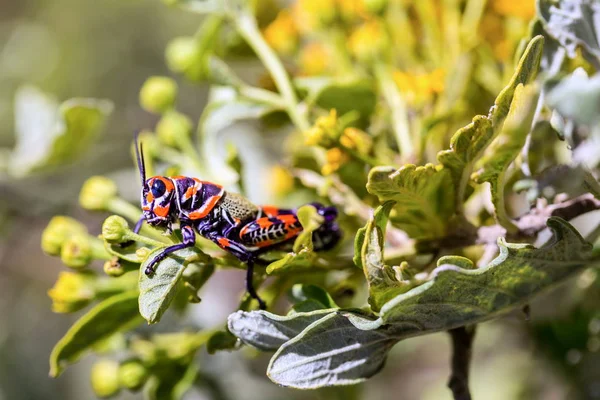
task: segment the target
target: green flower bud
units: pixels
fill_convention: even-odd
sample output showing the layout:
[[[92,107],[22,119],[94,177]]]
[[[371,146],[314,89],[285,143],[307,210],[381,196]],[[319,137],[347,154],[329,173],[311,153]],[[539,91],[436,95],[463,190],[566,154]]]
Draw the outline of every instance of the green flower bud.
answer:
[[[148,377],[148,371],[140,361],[140,360],[133,359],[125,361],[120,365],[119,370],[119,378],[120,386],[128,389],[132,391],[137,391],[143,386],[146,381]]]
[[[139,97],[140,104],[146,111],[156,113],[162,113],[172,108],[173,108],[177,94],[178,89],[177,84],[173,79],[166,77],[158,76],[154,76],[147,79],[140,90]]]
[[[180,143],[182,143],[182,139],[186,139],[191,135],[192,127],[192,121],[185,115],[175,111],[171,111],[163,115],[163,116],[156,126],[156,132],[160,141],[169,146],[175,147]]]
[[[168,66],[173,72],[182,73],[187,71],[194,66],[198,59],[198,47],[196,41],[193,37],[179,37],[174,39],[167,45],[165,53],[166,61]]]
[[[72,218],[64,216],[55,216],[50,221],[48,225],[41,235],[41,247],[45,253],[56,256],[60,255],[63,244],[74,234],[86,234],[87,230],[83,224]]]
[[[130,239],[129,234],[130,236],[131,231],[127,222],[122,216],[112,215],[105,220],[102,226],[102,235],[103,239],[109,243],[122,243],[126,242]]]
[[[140,248],[136,250],[136,256],[137,256],[139,260],[145,260],[151,252],[151,251],[149,248],[145,247],[140,247]]]
[[[388,0],[363,0],[366,8],[369,13],[374,14],[382,14],[385,10],[386,9],[388,4]]]
[[[61,261],[68,267],[78,269],[85,268],[93,259],[92,249],[88,235],[76,234],[69,238],[62,247],[61,252]]]
[[[107,398],[116,395],[120,391],[119,380],[119,366],[118,362],[111,360],[100,360],[93,365],[91,372],[91,382],[94,393],[101,398]]]
[[[112,277],[118,277],[122,276],[125,272],[124,268],[122,266],[118,257],[114,257],[113,259],[109,260],[106,261],[103,266],[103,269],[106,274]]]
[[[103,268],[106,274],[112,277],[119,277],[127,272],[137,270],[139,269],[139,263],[134,263],[117,257],[113,257],[112,259],[105,262]]]
[[[79,203],[84,209],[98,211],[106,211],[108,208],[109,202],[117,196],[117,186],[111,179],[101,176],[93,176],[86,181],[82,187],[79,197]]]
[[[94,298],[96,293],[95,288],[95,283],[96,279],[94,275],[85,273],[61,272],[53,288],[48,291],[48,295],[52,300],[52,310],[57,313],[68,313],[77,311],[88,305]]]

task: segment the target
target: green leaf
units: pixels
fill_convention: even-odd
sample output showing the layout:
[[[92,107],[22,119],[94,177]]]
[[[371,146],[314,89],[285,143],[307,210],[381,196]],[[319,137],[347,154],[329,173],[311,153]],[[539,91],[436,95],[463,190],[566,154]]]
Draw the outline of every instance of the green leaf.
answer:
[[[164,0],[162,1],[169,5],[174,5],[182,8],[188,11],[194,12],[202,14],[214,14],[221,13],[225,11],[225,2],[222,0]]]
[[[228,165],[226,153],[223,143],[222,135],[227,129],[238,123],[243,121],[259,119],[276,110],[274,107],[243,100],[237,100],[234,97],[212,102],[206,106],[200,119],[198,130],[198,140],[203,154],[204,164],[208,170],[204,172],[207,178],[215,180],[222,184],[234,183],[238,181],[239,177],[235,170]]]
[[[580,124],[592,127],[600,123],[600,117],[597,111],[600,106],[600,77],[598,75],[588,78],[586,72],[580,69],[559,81],[550,81],[546,86],[547,91],[546,102],[549,106],[557,110],[562,116]]]
[[[392,323],[415,327],[419,326],[422,332],[450,329],[456,327],[479,322],[527,303],[532,297],[577,273],[590,264],[592,246],[567,222],[559,218],[553,217],[548,219],[547,225],[553,232],[553,238],[539,249],[527,244],[508,244],[501,238],[498,242],[500,253],[497,258],[484,267],[476,269],[466,269],[456,266],[446,258],[446,264],[438,266],[431,274],[431,280],[387,303],[381,310],[380,316],[383,323]]]
[[[214,354],[218,351],[225,350],[230,350],[234,349],[237,343],[237,337],[228,331],[218,331],[213,333],[210,337],[207,342],[206,349],[209,354]]]
[[[364,242],[361,247],[361,262],[369,288],[369,303],[374,311],[379,311],[382,306],[388,301],[400,294],[406,292],[416,285],[416,281],[406,280],[402,275],[402,267],[391,267],[385,264],[384,259],[384,241],[388,217],[391,209],[394,205],[394,201],[388,201],[377,209],[373,217],[367,224],[365,228],[364,238]]]
[[[489,182],[497,221],[511,233],[517,232],[518,228],[507,214],[504,199],[504,190],[506,179],[505,175],[508,168],[519,154],[524,145],[530,131],[539,96],[539,92],[536,87],[519,85],[515,91],[511,107],[499,139],[500,145],[496,147],[489,157],[484,160],[483,170],[476,175],[475,179],[478,183]]]
[[[313,389],[328,386],[356,384],[376,374],[383,367],[388,351],[398,341],[390,327],[373,330],[362,330],[356,326],[369,327],[372,323],[371,319],[347,312],[333,312],[311,324],[298,335],[281,346],[271,359],[267,371],[268,378],[279,385],[301,389]]]
[[[358,112],[362,121],[367,121],[374,111],[377,100],[373,83],[367,80],[353,80],[349,81],[331,81],[317,89],[310,97],[308,102],[325,109],[336,109],[338,115],[343,115],[350,112]]]
[[[179,250],[171,254],[155,266],[155,272],[150,277],[144,273],[146,267],[154,257],[164,250],[164,248],[158,248],[151,252],[141,265],[140,270],[139,286],[140,290],[139,301],[139,312],[149,324],[158,322],[169,306],[179,288],[179,282],[188,263],[200,261],[207,256],[195,247],[192,247]]]
[[[193,361],[186,364],[176,364],[168,365],[161,369],[161,374],[157,376],[153,376],[144,390],[145,398],[152,400],[180,400],[184,395],[194,384],[199,372],[198,366]]]
[[[485,149],[489,146],[500,131],[509,111],[516,88],[520,83],[524,85],[535,79],[540,63],[543,46],[543,36],[537,36],[530,41],[521,58],[516,70],[509,83],[497,97],[494,105],[487,116],[476,116],[470,124],[462,128],[453,135],[450,144],[450,150],[445,150],[438,153],[438,161],[450,170],[455,188],[455,203],[458,212],[462,213],[464,197],[476,162],[483,156]]]
[[[532,298],[566,280],[597,261],[591,260],[592,248],[571,225],[562,219],[552,217],[546,222],[554,234],[549,242],[539,249],[527,244],[507,244],[503,239],[499,239],[500,255],[484,268],[472,269],[472,264],[462,257],[449,256],[441,259],[441,264],[431,273],[430,280],[394,298],[382,306],[378,319],[361,316],[342,310],[330,314],[306,327],[302,332],[281,346],[271,359],[267,375],[277,384],[307,389],[325,386],[350,384],[360,382],[377,372],[383,363],[387,353],[394,343],[402,339],[473,324],[493,318],[530,302]]]
[[[111,244],[104,240],[104,247],[109,254],[132,263],[142,263],[136,252],[139,248],[145,247],[142,243],[136,242],[126,247],[122,247],[121,244]]]
[[[316,254],[313,250],[312,233],[320,227],[323,222],[323,217],[319,215],[315,207],[311,205],[307,205],[300,207],[297,211],[297,215],[303,229],[296,239],[293,246],[293,252],[286,254],[283,258],[268,265],[266,271],[268,274],[285,272],[291,269],[307,268],[312,266],[317,258]]]
[[[528,189],[528,199],[533,202],[537,198],[542,197],[553,200],[556,195],[560,193],[564,193],[568,194],[569,198],[574,198],[582,195],[586,193],[590,193],[599,200],[600,198],[600,185],[594,176],[588,170],[581,166],[577,166],[558,164],[550,167],[542,171],[533,181],[517,182],[515,186],[519,183]]]
[[[308,326],[314,322],[335,311],[335,309],[323,309],[310,312],[299,312],[291,314],[287,316],[281,316],[262,310],[249,312],[241,311],[229,315],[227,324],[230,332],[236,336],[243,342],[264,351],[273,351],[289,340],[296,336]]]
[[[441,169],[431,164],[421,166],[407,165],[397,170],[392,167],[374,167],[369,174],[367,189],[370,193],[378,196],[381,202],[392,200],[396,202],[391,222],[414,239],[442,237],[446,232],[446,224],[454,212],[454,189],[450,172],[446,169]]]
[[[292,288],[291,295],[295,302],[295,304],[291,312],[310,312],[315,310],[339,308],[333,299],[326,290],[318,286],[310,284],[295,284]]]
[[[63,372],[66,365],[77,361],[84,352],[118,332],[128,330],[140,324],[142,320],[138,311],[138,291],[132,291],[113,296],[101,302],[78,320],[55,346],[50,356],[50,376],[57,377]]]
[[[571,58],[576,58],[578,53],[578,49],[581,49],[583,55],[596,69],[600,68],[600,22],[599,24],[600,11],[597,6],[597,2],[586,0],[561,0],[557,1],[545,0],[538,0],[538,14],[545,30],[548,34],[559,42],[567,50],[567,55]]]
[[[9,172],[15,176],[22,176],[48,168],[61,166],[69,163],[83,156],[112,111],[113,106],[111,102],[104,100],[77,98],[68,100],[59,105],[55,99],[43,93],[37,88],[27,86],[19,89],[16,95],[15,106],[16,145],[11,157]]]

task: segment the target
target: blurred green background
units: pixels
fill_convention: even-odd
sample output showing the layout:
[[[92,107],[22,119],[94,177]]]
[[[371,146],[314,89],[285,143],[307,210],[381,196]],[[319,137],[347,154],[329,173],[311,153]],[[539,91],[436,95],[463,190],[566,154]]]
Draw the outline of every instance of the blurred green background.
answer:
[[[23,85],[34,85],[62,100],[74,97],[92,97],[112,100],[115,106],[108,123],[91,152],[72,165],[51,174],[40,174],[17,180],[0,177],[0,399],[94,399],[89,382],[89,368],[93,360],[89,356],[56,380],[48,378],[48,356],[52,348],[77,316],[53,314],[50,309],[51,302],[46,293],[63,267],[58,259],[45,256],[39,246],[41,232],[53,214],[73,215],[86,223],[91,233],[97,234],[104,216],[85,212],[77,207],[78,192],[85,179],[93,174],[110,174],[126,191],[124,195],[135,201],[138,182],[133,170],[129,149],[133,130],[154,125],[155,117],[141,110],[138,104],[138,90],[149,75],[169,75],[164,60],[164,49],[168,41],[176,36],[193,34],[199,25],[200,17],[148,0],[64,0],[44,1],[0,1],[0,148],[12,148],[15,142],[14,99],[17,89]],[[600,319],[592,315],[600,301],[600,287],[592,270],[532,304],[532,320],[526,323],[524,314],[514,313],[499,320],[480,325],[476,336],[472,377],[472,391],[475,399],[539,399],[600,398]],[[229,399],[351,399],[359,393],[367,399],[450,399],[452,394],[445,387],[449,374],[449,338],[445,333],[403,341],[394,349],[383,372],[360,387],[304,392],[281,389],[270,383],[264,373],[269,358],[245,351],[200,357],[201,368],[214,380],[215,391],[192,391],[185,397],[191,399],[218,398],[216,392]],[[203,293],[204,302],[195,308],[191,318],[216,325],[235,309],[235,298],[242,288],[242,275],[235,271],[220,274]],[[206,101],[208,87],[189,84],[180,80],[179,109],[197,120]],[[248,65],[237,65],[241,73],[248,73]],[[137,398],[142,396],[124,393],[119,398]],[[223,293],[231,293],[231,299],[222,299]]]

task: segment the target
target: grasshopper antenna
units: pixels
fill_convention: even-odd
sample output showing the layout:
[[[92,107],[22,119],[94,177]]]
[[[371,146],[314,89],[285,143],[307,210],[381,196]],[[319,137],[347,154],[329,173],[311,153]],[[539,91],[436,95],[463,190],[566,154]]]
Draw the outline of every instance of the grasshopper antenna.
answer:
[[[139,132],[136,132],[134,140],[136,156],[138,167],[140,174],[142,186],[144,185],[146,181],[146,177],[145,164],[143,156],[143,148],[142,144],[139,140]]]

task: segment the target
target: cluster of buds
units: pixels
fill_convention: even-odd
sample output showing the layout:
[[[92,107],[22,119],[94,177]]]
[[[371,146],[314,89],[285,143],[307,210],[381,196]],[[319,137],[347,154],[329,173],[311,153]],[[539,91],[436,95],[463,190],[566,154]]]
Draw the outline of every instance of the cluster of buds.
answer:
[[[41,243],[43,251],[48,255],[59,256],[64,264],[71,268],[79,270],[86,268],[94,259],[109,259],[110,257],[104,248],[101,240],[90,235],[84,225],[72,218],[64,216],[55,216],[50,222],[42,234]]]
[[[111,359],[101,359],[93,365],[90,376],[92,387],[96,395],[101,398],[106,398],[115,396],[123,390],[128,390],[134,392],[139,391],[153,376],[158,371],[170,370],[188,365],[196,352],[201,345],[205,344],[210,336],[205,333],[177,333],[155,335],[150,339],[132,338],[129,349],[132,353],[131,357],[119,362]]]
[[[92,387],[96,395],[100,398],[108,398],[116,395],[123,389],[127,389],[134,392],[140,390],[149,377],[149,371],[140,360],[135,358],[119,362],[113,360],[103,359],[94,364],[91,371],[91,379]]]
[[[175,102],[178,90],[176,82],[171,78],[159,76],[155,76],[147,79],[140,90],[139,97],[140,105],[147,111],[152,113],[161,114],[161,118],[156,126],[156,133],[160,142],[170,147],[178,147],[187,145],[192,132],[193,124],[189,117],[175,110]]]
[[[61,272],[54,286],[47,292],[52,301],[53,312],[66,313],[78,311],[98,299],[127,290],[135,289],[137,281],[128,278],[112,279],[139,268],[139,264],[120,259],[110,251],[110,245],[138,239],[140,235],[135,235],[129,228],[127,221],[121,217],[109,217],[103,226],[103,234],[99,237],[91,235],[82,223],[70,217],[64,216],[56,216],[50,220],[41,237],[41,247],[46,254],[60,257],[64,265],[74,270],[73,272]],[[111,179],[100,176],[93,176],[83,184],[79,197],[79,203],[84,209],[104,212],[108,211],[126,215],[135,220],[139,219],[139,209],[118,197],[117,186]],[[104,261],[104,270],[110,277],[99,277],[89,267],[93,261]],[[138,277],[135,273],[131,276]]]

